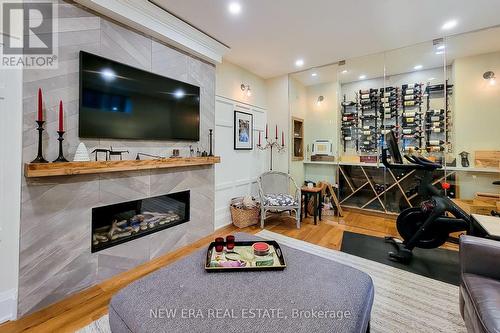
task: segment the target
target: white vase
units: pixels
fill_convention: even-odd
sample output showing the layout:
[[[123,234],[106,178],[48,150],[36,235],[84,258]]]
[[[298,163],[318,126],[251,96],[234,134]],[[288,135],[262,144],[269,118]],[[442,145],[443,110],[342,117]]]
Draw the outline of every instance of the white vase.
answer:
[[[90,161],[90,157],[87,149],[84,143],[82,141],[78,146],[76,152],[75,151],[74,161],[77,162]]]

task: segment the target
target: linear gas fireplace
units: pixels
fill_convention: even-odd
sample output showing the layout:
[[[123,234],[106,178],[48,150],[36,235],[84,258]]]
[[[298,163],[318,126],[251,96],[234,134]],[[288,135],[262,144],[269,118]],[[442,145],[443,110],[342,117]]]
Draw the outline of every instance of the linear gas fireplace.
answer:
[[[190,191],[175,193],[99,207],[92,208],[92,238],[91,251],[95,252],[157,232],[189,221],[190,217]]]

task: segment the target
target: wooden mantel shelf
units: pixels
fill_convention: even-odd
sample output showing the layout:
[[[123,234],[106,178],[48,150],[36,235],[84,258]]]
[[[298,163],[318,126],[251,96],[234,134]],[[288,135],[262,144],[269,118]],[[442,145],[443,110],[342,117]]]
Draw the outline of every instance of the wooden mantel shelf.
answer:
[[[156,160],[134,160],[112,161],[69,162],[57,163],[25,164],[25,177],[29,178],[36,177],[67,176],[74,175],[92,174],[127,171],[159,169],[209,165],[220,163],[220,156],[214,156],[212,157],[171,158],[158,159]]]

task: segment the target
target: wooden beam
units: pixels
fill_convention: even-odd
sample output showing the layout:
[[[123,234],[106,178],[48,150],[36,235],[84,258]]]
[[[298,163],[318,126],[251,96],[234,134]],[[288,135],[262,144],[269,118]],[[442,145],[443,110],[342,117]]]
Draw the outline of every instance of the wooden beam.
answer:
[[[29,178],[34,177],[68,176],[73,175],[93,174],[115,172],[160,169],[208,165],[213,165],[220,162],[220,157],[215,156],[213,157],[201,157],[179,158],[166,158],[154,160],[131,160],[109,161],[72,162],[56,163],[47,163],[25,164],[25,177]]]

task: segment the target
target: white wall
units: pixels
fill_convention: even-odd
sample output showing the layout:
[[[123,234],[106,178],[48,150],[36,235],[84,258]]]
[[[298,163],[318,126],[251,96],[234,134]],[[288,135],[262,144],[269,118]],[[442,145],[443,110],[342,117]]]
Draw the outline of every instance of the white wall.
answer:
[[[478,150],[500,150],[500,84],[491,85],[483,79],[483,72],[492,71],[498,76],[500,72],[500,52],[492,53],[456,59],[453,64],[454,86],[454,111],[455,155],[460,166],[460,158],[458,154],[464,150],[470,153],[469,159],[472,167],[474,165],[474,152]],[[460,172],[457,177],[460,188],[460,197],[464,199],[472,199],[477,191],[499,193],[499,186],[492,185],[492,181],[500,179],[500,173],[482,174],[467,172]]]
[[[216,76],[217,80],[216,85],[216,95],[231,99],[243,103],[244,103],[262,108],[267,108],[267,93],[265,83],[263,79],[252,73],[236,65],[224,60],[222,64],[217,65],[216,72]],[[251,96],[247,96],[246,91],[244,93],[241,89],[241,84],[250,85],[251,91]]]
[[[268,115],[268,122],[270,125],[270,132],[276,124],[279,126],[280,131],[283,130],[285,135],[285,139],[286,149],[279,153],[274,154],[273,161],[273,170],[289,173],[289,171],[290,135],[290,128],[289,124],[290,120],[289,103],[289,90],[288,75],[282,76],[266,80]]]
[[[219,228],[231,223],[229,204],[232,198],[248,195],[258,196],[256,180],[259,175],[267,170],[268,166],[267,153],[256,148],[259,131],[264,132],[267,119],[267,112],[265,108],[267,100],[265,81],[257,76],[231,63],[226,62],[217,66],[216,77],[216,92],[215,121],[216,125],[215,134],[215,154],[221,156],[221,163],[216,165],[215,228]],[[254,132],[254,150],[234,150],[234,110],[253,114]],[[241,91],[240,87],[242,83],[251,85],[252,94],[250,97]]]
[[[4,70],[0,69],[0,154],[1,158],[0,165],[0,265],[1,269],[0,280],[0,323],[7,320],[15,319],[17,311],[17,296],[18,274],[19,248],[20,198],[21,179],[22,123],[22,70]]]
[[[454,116],[456,136],[455,142],[457,154],[464,150],[473,153],[476,150],[500,150],[500,132],[499,128],[500,120],[500,84],[498,81],[496,85],[491,85],[482,77],[484,72],[489,71],[493,71],[498,78],[500,75],[500,52],[492,53],[469,57],[456,59],[454,63],[454,101],[455,111]],[[471,161],[475,157],[471,154]]]

